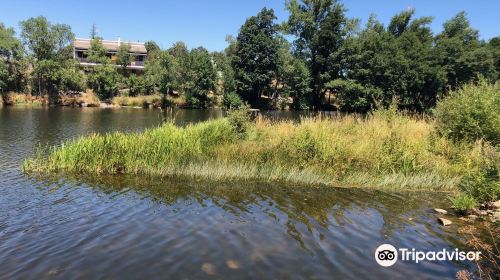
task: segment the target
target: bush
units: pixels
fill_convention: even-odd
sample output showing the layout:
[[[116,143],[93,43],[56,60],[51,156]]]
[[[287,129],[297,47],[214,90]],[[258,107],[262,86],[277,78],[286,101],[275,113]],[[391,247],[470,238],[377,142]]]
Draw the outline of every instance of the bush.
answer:
[[[375,102],[381,95],[381,91],[378,89],[366,87],[352,80],[342,80],[338,79],[330,82],[325,86],[335,92],[336,102],[337,105],[341,111],[352,112],[358,112],[363,113],[367,112],[371,110],[375,107]]]
[[[128,78],[127,83],[127,85],[129,89],[129,96],[135,96],[139,95],[146,94],[146,91],[145,80],[142,76],[138,76],[133,74]]]
[[[450,200],[453,206],[455,207],[456,211],[463,215],[466,214],[477,205],[477,202],[475,198],[467,194],[463,194],[453,197],[451,197]]]
[[[233,92],[229,92],[229,93],[224,94],[224,97],[223,102],[225,107],[229,109],[235,109],[239,108],[244,105],[243,101],[237,93]]]
[[[117,71],[115,67],[107,65],[99,65],[92,68],[88,76],[88,81],[90,86],[99,98],[101,100],[108,99],[118,94],[121,84],[123,78]]]
[[[242,106],[238,109],[232,109],[228,111],[227,117],[230,123],[235,130],[240,134],[245,134],[250,124],[250,117],[249,110],[248,106]]]
[[[439,132],[455,141],[473,141],[479,139],[484,139],[491,142],[496,145],[500,144],[500,83],[491,84],[483,79],[476,84],[467,84],[458,90],[450,92],[449,96],[438,102],[435,112],[437,128]]]

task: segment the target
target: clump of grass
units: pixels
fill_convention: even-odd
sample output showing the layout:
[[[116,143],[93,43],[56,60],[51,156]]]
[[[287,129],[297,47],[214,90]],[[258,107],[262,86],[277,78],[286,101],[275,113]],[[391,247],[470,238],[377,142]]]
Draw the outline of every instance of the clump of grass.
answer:
[[[143,95],[139,96],[118,96],[113,98],[112,101],[113,104],[119,106],[141,107],[147,107],[151,105],[155,107],[160,107],[161,105],[161,97],[158,95]]]
[[[455,143],[435,134],[433,121],[408,116],[395,112],[389,113],[379,112],[368,117],[350,116],[331,118],[304,118],[299,123],[288,121],[275,122],[260,117],[254,122],[242,121],[241,116],[203,122],[182,128],[169,123],[142,133],[126,133],[96,134],[66,142],[60,146],[38,151],[33,157],[26,160],[23,167],[26,172],[71,172],[97,174],[139,174],[163,176],[188,176],[219,180],[235,179],[295,182],[300,183],[399,189],[428,189],[444,191],[457,191],[462,175],[475,168],[471,162],[478,144]]]
[[[46,104],[48,104],[48,97],[46,96],[34,96],[30,94],[21,93],[15,92],[7,92],[2,94],[2,100],[5,105],[27,105],[40,106]]]
[[[84,102],[87,106],[96,107],[100,106],[100,102],[101,102],[97,95],[96,95],[92,89],[87,89],[81,96],[77,97],[77,103],[79,104],[83,104]]]
[[[472,196],[467,194],[460,194],[458,195],[450,198],[450,200],[455,209],[459,214],[464,215],[468,213],[472,209],[476,207],[478,203],[476,199]]]

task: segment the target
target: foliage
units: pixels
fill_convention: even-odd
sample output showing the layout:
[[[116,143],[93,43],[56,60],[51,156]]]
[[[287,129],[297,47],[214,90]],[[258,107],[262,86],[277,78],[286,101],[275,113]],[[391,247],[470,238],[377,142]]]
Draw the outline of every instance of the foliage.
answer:
[[[71,28],[67,25],[63,24],[53,24],[47,21],[46,17],[41,16],[33,18],[20,22],[21,30],[21,38],[29,53],[36,61],[49,60],[59,61],[69,59],[72,57],[72,48],[71,43],[74,38],[74,34],[71,32]]]
[[[467,194],[460,194],[458,195],[450,198],[451,203],[458,212],[463,215],[467,213],[478,205],[478,204],[475,198]]]
[[[438,103],[435,112],[437,123],[437,128],[440,133],[456,141],[473,141],[479,139],[490,141],[495,144],[500,144],[500,104],[500,85],[498,82],[494,84],[489,84],[486,80],[482,80],[475,84],[467,84],[457,90],[451,92],[442,100]]]
[[[214,52],[213,57],[217,74],[218,81],[217,84],[218,85],[217,89],[217,93],[224,95],[227,93],[236,92],[236,81],[235,81],[233,68],[231,66],[231,56],[223,52]]]
[[[276,38],[278,27],[274,22],[276,18],[273,10],[264,8],[255,16],[249,17],[241,28],[237,38],[235,55],[231,58],[236,82],[237,91],[243,99],[255,105],[264,91],[269,90],[271,82],[275,77],[278,65],[278,42]]]
[[[24,89],[27,76],[27,62],[23,56],[23,51],[21,43],[15,36],[15,32],[13,28],[7,28],[0,22],[0,93],[10,91],[21,91]]]
[[[81,90],[80,86],[83,82],[80,75],[73,77],[67,73],[76,73],[75,65],[71,60],[71,56],[72,48],[71,43],[74,37],[69,26],[62,24],[53,24],[48,22],[46,18],[41,16],[29,19],[20,23],[21,29],[21,37],[33,64],[33,73],[32,82],[33,88],[37,90],[38,94],[48,93],[52,103],[57,102],[57,98],[61,90]]]
[[[88,81],[89,85],[100,99],[103,100],[111,98],[117,94],[122,82],[123,77],[118,73],[116,67],[109,65],[97,65],[92,67],[88,75]]]
[[[212,63],[212,58],[206,49],[200,47],[192,50],[190,53],[190,66],[192,86],[188,90],[186,100],[194,107],[204,107],[209,93],[215,91],[216,75],[216,71],[214,66]]]
[[[147,51],[148,55],[148,56],[152,54],[161,50],[157,43],[153,41],[148,41],[146,42],[145,43],[145,47]]]
[[[110,60],[106,55],[107,52],[102,43],[102,40],[99,38],[93,38],[90,43],[90,47],[87,52],[87,61],[92,63],[109,64]]]
[[[152,86],[148,84],[148,80],[143,76],[140,76],[133,74],[128,77],[128,78],[126,82],[129,89],[129,96],[135,96],[139,95],[150,94],[152,91]]]
[[[237,132],[240,134],[245,134],[249,128],[250,126],[250,118],[249,107],[245,106],[241,106],[237,108],[231,109],[227,112],[227,118],[229,122],[235,130]]]
[[[342,56],[340,52],[344,41],[350,32],[351,24],[345,15],[345,8],[335,0],[322,0],[318,1],[312,0],[291,0],[286,2],[286,7],[290,14],[288,20],[284,26],[288,33],[296,36],[294,43],[300,57],[308,61],[312,80],[313,92],[312,105],[319,106],[324,93],[324,84],[329,81],[335,79],[340,78],[342,68],[341,62]]]
[[[437,59],[446,78],[446,85],[450,85],[453,90],[457,88],[462,84],[477,79],[478,75],[489,77],[494,70],[494,63],[493,54],[485,48],[479,40],[479,32],[471,27],[469,21],[466,16],[465,12],[461,12],[451,19],[443,24],[444,30],[436,36],[436,47]]]
[[[290,66],[285,69],[285,76],[284,80],[285,88],[284,90],[285,96],[289,96],[293,98],[293,104],[294,108],[300,110],[304,110],[309,109],[309,107],[312,102],[310,96],[311,91],[312,93],[311,84],[311,79],[309,70],[306,64],[303,60],[297,58],[293,58]]]
[[[330,82],[325,85],[330,90],[335,94],[336,104],[341,111],[350,112],[360,112],[365,113],[370,111],[376,107],[376,104],[379,98],[382,94],[381,90],[366,87],[360,84],[353,80],[342,80],[338,79]]]
[[[123,71],[125,71],[126,67],[129,66],[133,59],[133,55],[130,52],[130,48],[131,48],[130,44],[126,43],[122,43],[118,48],[116,56],[117,57],[116,62],[116,64],[120,65]]]
[[[240,97],[237,93],[233,92],[226,92],[228,93],[224,93],[223,100],[224,106],[229,109],[236,109],[242,107],[244,104],[243,100]]]

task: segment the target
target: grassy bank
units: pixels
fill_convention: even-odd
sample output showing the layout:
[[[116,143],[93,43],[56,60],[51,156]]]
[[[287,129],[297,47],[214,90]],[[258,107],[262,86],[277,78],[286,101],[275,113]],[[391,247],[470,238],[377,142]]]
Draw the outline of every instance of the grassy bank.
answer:
[[[479,167],[486,153],[498,153],[496,149],[482,142],[471,144],[457,144],[437,135],[434,130],[434,121],[409,117],[395,112],[382,111],[365,118],[354,116],[334,118],[315,118],[303,119],[300,123],[286,122],[273,122],[260,118],[254,123],[247,123],[236,117],[209,121],[184,127],[177,127],[171,123],[140,133],[116,133],[101,135],[96,134],[67,142],[58,147],[39,149],[35,155],[24,162],[23,167],[26,172],[71,172],[93,174],[133,174],[163,176],[180,176],[201,177],[213,180],[225,180],[229,179],[279,181],[296,183],[407,189],[427,189],[447,191],[455,191],[463,175]]]

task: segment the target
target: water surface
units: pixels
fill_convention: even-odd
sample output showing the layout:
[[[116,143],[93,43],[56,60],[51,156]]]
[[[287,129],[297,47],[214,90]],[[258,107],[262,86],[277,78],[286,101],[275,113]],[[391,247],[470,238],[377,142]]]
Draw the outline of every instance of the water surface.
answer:
[[[463,241],[456,235],[454,227],[444,228],[436,223],[432,208],[444,205],[445,195],[418,193],[393,193],[355,189],[320,188],[262,183],[213,183],[175,179],[134,178],[121,176],[102,178],[83,176],[32,177],[22,174],[20,167],[23,159],[31,154],[37,144],[59,145],[61,141],[95,132],[122,131],[138,131],[160,124],[165,116],[158,110],[127,109],[3,107],[0,111],[0,278],[5,279],[310,279],[419,279],[454,278],[456,272],[472,264],[447,262],[410,264],[400,262],[390,268],[379,267],[373,258],[374,248],[383,243],[423,250],[463,248]],[[221,111],[182,110],[174,112],[176,122],[180,125],[223,116]],[[297,113],[269,113],[278,118],[298,119]]]

